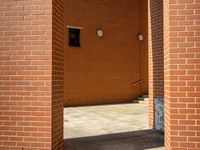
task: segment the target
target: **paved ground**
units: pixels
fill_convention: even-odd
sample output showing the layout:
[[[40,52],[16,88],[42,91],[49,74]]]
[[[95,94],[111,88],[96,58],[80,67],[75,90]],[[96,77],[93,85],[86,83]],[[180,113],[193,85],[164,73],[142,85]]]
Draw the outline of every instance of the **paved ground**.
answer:
[[[65,149],[68,150],[151,150],[163,150],[163,134],[156,131],[148,128],[148,105],[144,104],[121,104],[119,105],[93,106],[87,107],[73,107],[64,109],[64,127]]]

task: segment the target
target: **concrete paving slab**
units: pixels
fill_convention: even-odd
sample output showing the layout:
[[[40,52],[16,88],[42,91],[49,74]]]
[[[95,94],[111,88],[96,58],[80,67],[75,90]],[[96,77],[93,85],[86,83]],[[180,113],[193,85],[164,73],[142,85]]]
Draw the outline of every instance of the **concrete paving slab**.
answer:
[[[130,104],[110,105],[100,106],[78,107],[72,107],[64,109],[64,129],[65,149],[68,150],[141,150],[146,149],[159,150],[163,150],[163,134],[155,130],[149,129],[148,124],[148,104],[138,104],[132,103]]]

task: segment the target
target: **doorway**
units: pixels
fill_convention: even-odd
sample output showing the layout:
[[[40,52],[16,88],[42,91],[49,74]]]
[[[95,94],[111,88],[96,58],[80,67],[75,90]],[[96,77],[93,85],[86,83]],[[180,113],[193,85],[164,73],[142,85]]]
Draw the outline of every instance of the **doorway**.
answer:
[[[71,1],[69,0],[66,9],[67,42],[68,42],[69,36],[68,32],[71,28],[79,30],[79,47],[71,47],[67,44],[65,59],[65,89],[65,114],[71,114],[77,124],[76,128],[80,128],[79,132],[76,133],[70,137],[70,134],[67,134],[73,127],[66,128],[66,138],[65,143],[71,144],[75,143],[75,145],[80,142],[85,143],[104,140],[103,141],[109,137],[123,141],[122,138],[136,137],[136,145],[128,145],[129,147],[134,146],[138,149],[159,148],[163,146],[163,135],[148,128],[147,118],[145,119],[148,115],[148,105],[143,108],[139,105],[130,103],[135,101],[140,96],[148,93],[148,19],[147,6],[148,4],[146,0],[140,1],[133,1],[129,0],[119,1]],[[89,128],[84,130],[84,128],[81,124],[81,117],[87,117],[93,114],[87,112],[87,109],[93,110],[94,114],[99,114],[98,107],[101,107],[103,116],[110,114],[103,109],[107,109],[110,113],[112,106],[109,104],[114,104],[115,108],[119,103],[121,107],[125,107],[129,105],[134,109],[138,108],[146,110],[141,118],[144,119],[134,130],[130,127],[130,131],[124,125],[125,130],[121,129],[115,132],[108,131],[107,126],[107,132],[96,134],[99,129],[89,132],[91,120],[87,120],[86,126]],[[150,134],[151,135],[156,135],[154,139],[160,138],[161,142],[157,144],[144,139]],[[155,146],[140,145],[137,136],[142,137],[144,143],[149,142]],[[68,115],[64,120],[66,124],[70,124],[70,116]],[[97,120],[97,124],[103,124],[101,123],[102,117],[97,115],[96,118],[100,117],[101,119]],[[129,112],[133,116],[132,119],[137,116],[137,112]],[[114,116],[118,119],[117,109],[116,107]],[[98,36],[98,31],[101,31],[102,36]],[[122,114],[126,114],[126,107]],[[129,119],[126,120],[130,123],[133,123]],[[80,147],[72,148],[75,149],[82,149]],[[81,132],[86,130],[87,132],[82,134]],[[93,106],[95,105],[106,105],[104,106]],[[87,113],[81,111],[83,108]],[[76,112],[81,114],[76,115]]]

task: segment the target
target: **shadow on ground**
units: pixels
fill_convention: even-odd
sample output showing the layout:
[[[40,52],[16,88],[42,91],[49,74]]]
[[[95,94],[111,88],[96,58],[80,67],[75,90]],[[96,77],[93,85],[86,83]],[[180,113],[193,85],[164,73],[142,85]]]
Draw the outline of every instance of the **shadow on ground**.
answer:
[[[65,139],[64,142],[65,150],[148,150],[146,149],[151,150],[149,149],[156,150],[163,150],[164,148],[164,142],[163,134],[158,131],[151,129],[147,129],[149,130],[145,130],[129,132],[113,134],[103,135],[99,136],[87,137],[68,139]]]

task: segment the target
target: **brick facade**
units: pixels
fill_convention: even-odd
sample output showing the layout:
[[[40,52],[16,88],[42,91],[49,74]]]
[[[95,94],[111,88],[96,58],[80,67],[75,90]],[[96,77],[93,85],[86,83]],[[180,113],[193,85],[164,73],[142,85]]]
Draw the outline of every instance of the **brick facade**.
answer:
[[[0,111],[0,150],[24,150],[28,149],[33,150],[63,150],[63,113],[64,91],[64,61],[67,62],[64,56],[66,48],[65,27],[65,0],[0,0]],[[148,6],[149,14],[149,63],[150,111],[150,124],[153,128],[153,100],[158,97],[163,97],[163,90],[165,97],[165,150],[199,150],[200,132],[200,113],[199,109],[200,103],[200,67],[199,63],[200,57],[200,45],[199,38],[200,34],[199,30],[200,0],[149,0]],[[141,1],[140,6],[147,7],[145,1]],[[147,19],[144,10],[139,16],[141,16]],[[163,65],[164,67],[164,90],[163,89]],[[139,22],[145,26],[142,30],[147,30],[144,22]],[[165,13],[163,17],[161,9]],[[163,44],[163,33],[164,35],[164,47]],[[164,26],[164,33],[161,27]],[[164,20],[164,25],[161,21]]]
[[[7,150],[21,150],[24,148],[47,149],[51,149],[51,118],[52,114],[51,109],[51,104],[52,96],[51,98],[52,79],[51,75],[52,57],[52,5],[51,1],[41,0],[23,1],[9,0],[11,1],[4,0],[0,2],[0,51],[0,76],[0,83],[1,87],[0,92],[0,149]]]
[[[148,92],[148,44],[147,4],[147,0],[130,0],[122,1],[110,0],[108,1],[92,0],[87,1],[83,0],[76,1],[72,0],[68,0],[66,3],[66,26],[74,26],[83,27],[81,30],[81,48],[74,48],[66,46],[66,68],[65,75],[66,79],[65,98],[65,105],[69,106],[102,104],[115,103],[131,102],[136,98],[141,95]],[[102,28],[104,32],[104,36],[100,39],[96,33],[96,28]],[[142,32],[144,35],[144,41],[139,41],[137,38],[137,34]],[[133,83],[142,80],[142,82],[134,86]],[[67,38],[66,45],[68,41],[68,40]]]
[[[165,150],[200,150],[200,110],[199,112],[200,104],[200,60],[200,26],[199,28],[200,23],[199,19],[200,15],[200,1],[196,0],[165,0],[164,3],[164,41],[165,49],[164,53],[165,59],[164,58],[165,80]]]
[[[52,149],[55,150],[59,150],[63,149],[63,112],[64,92],[64,60],[65,40],[65,0],[53,0],[53,22],[52,30],[53,28],[52,49],[53,47],[52,56],[52,106]]]
[[[143,40],[140,44],[141,48],[140,46],[141,51],[140,55],[141,61],[141,78],[143,81],[141,85],[141,93],[146,94],[148,94],[149,90],[149,85],[148,66],[149,63],[148,58],[148,0],[140,0],[140,32],[143,33],[144,37],[144,42]]]
[[[0,150],[20,150],[29,149],[33,150],[62,149],[63,143],[63,137],[62,133],[63,121],[62,111],[63,105],[63,61],[63,43],[64,35],[63,31],[64,27],[64,1],[59,1],[53,0],[53,6],[51,0],[30,0],[32,1],[23,0],[19,1],[13,0],[8,1],[2,0],[0,2],[0,86],[0,138]],[[52,23],[52,15],[54,20]],[[52,35],[52,29],[54,30]]]
[[[149,121],[150,127],[154,127],[154,104],[155,98],[163,98],[164,96],[164,67],[163,63],[164,59],[163,50],[164,52],[163,41],[163,0],[148,0],[148,27],[149,36],[148,38],[149,50],[148,48],[149,62]]]

